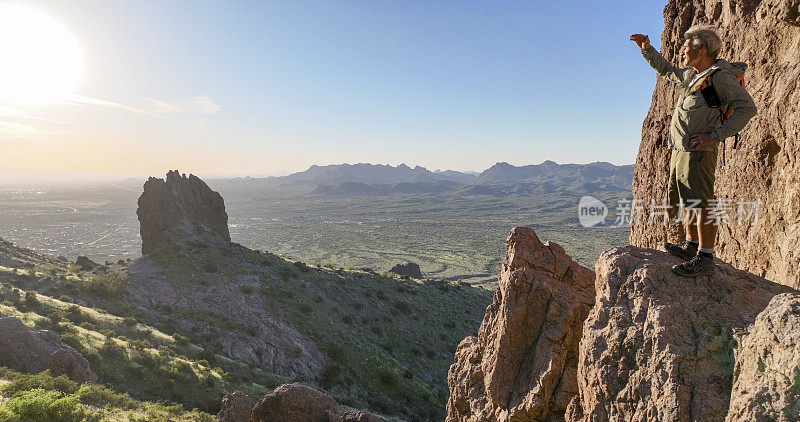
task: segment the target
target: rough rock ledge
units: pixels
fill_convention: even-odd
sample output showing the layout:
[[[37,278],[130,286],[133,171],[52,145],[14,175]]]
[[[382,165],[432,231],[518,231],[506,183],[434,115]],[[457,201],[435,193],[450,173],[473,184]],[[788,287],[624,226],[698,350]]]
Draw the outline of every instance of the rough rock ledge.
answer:
[[[800,292],[790,288],[720,262],[713,277],[683,278],[669,271],[680,259],[661,251],[631,246],[613,248],[601,254],[596,264],[596,275],[574,263],[556,243],[541,244],[531,228],[515,228],[507,240],[508,250],[493,303],[489,306],[477,337],[467,337],[459,345],[448,376],[449,395],[447,421],[705,421],[800,420]]]

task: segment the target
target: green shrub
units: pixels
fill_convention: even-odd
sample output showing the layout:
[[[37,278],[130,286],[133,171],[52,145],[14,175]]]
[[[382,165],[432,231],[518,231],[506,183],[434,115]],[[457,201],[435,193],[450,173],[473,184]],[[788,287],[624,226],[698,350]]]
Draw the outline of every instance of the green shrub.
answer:
[[[248,285],[241,285],[239,288],[242,293],[246,295],[249,295],[253,293],[254,292],[254,288],[252,286]]]
[[[86,321],[79,323],[79,325],[80,327],[91,331],[96,331],[97,329],[96,325],[90,322]]]
[[[101,415],[89,411],[80,405],[78,397],[73,395],[65,396],[57,391],[46,391],[42,389],[33,389],[22,393],[18,396],[10,399],[6,404],[12,412],[23,420],[41,422],[59,421],[70,422],[97,421],[101,420]]]
[[[54,390],[62,393],[69,394],[74,393],[78,388],[78,384],[68,378],[64,375],[53,377],[48,370],[38,374],[33,374],[15,373],[7,375],[3,373],[3,378],[12,378],[11,382],[1,387],[0,388],[4,396],[14,396],[19,394],[24,391],[35,389]],[[4,370],[4,372],[12,372],[9,370]]]
[[[20,419],[14,415],[11,411],[11,410],[4,406],[0,408],[0,421],[9,422],[20,422]]]
[[[40,303],[35,292],[29,291],[28,290],[25,294],[25,306],[29,309],[34,309],[39,306]]]
[[[342,372],[342,369],[340,365],[334,363],[326,366],[322,373],[320,381],[320,385],[325,389],[330,389],[334,385],[335,385],[339,376]]]
[[[290,349],[286,352],[287,357],[295,359],[300,358],[302,354],[302,350],[299,346],[294,346],[294,347]]]
[[[43,318],[42,319],[38,319],[34,322],[34,326],[38,329],[47,330],[51,329],[53,325],[51,321],[49,319]]]
[[[131,316],[127,316],[123,318],[123,324],[129,327],[135,327],[138,323],[138,322],[135,317]]]
[[[394,302],[394,307],[399,311],[405,314],[407,314],[410,312],[410,308],[408,304],[406,302],[398,300]]]
[[[152,348],[152,344],[149,341],[145,340],[131,340],[129,343],[130,347],[133,348],[141,350],[145,349]]]
[[[106,358],[117,359],[127,358],[127,352],[126,348],[118,343],[111,337],[106,337],[104,342],[99,351],[101,355]]]
[[[101,296],[110,297],[120,292],[124,287],[127,280],[127,274],[123,271],[116,269],[112,269],[100,274],[94,274],[80,281],[79,286],[90,293],[99,295]]]
[[[80,338],[77,334],[73,333],[65,333],[60,336],[61,341],[66,344],[73,348],[82,354],[86,351],[84,346]]]
[[[279,275],[282,279],[287,281],[289,280],[297,277],[297,274],[291,267],[287,266],[283,266],[279,271]]]
[[[179,333],[173,333],[172,337],[175,341],[175,343],[181,346],[185,346],[189,344],[189,338]]]
[[[120,394],[113,391],[102,385],[92,384],[87,383],[82,385],[76,393],[76,395],[81,403],[101,408],[116,408],[133,409],[139,406],[137,402],[126,394]]]
[[[209,273],[218,273],[218,269],[217,264],[211,261],[207,261],[203,263],[201,267],[204,272]]]

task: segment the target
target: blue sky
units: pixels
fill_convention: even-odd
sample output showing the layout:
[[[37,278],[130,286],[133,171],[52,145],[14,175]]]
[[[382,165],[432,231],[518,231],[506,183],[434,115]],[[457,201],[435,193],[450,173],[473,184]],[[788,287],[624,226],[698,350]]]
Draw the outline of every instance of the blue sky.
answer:
[[[0,162],[0,174],[23,176],[27,174],[116,175],[163,174],[169,167],[202,175],[266,175],[282,170],[299,171],[313,164],[356,162],[420,165],[433,169],[482,170],[501,160],[520,166],[544,161],[633,163],[656,77],[628,36],[635,32],[648,33],[654,46],[659,49],[664,1],[484,1],[115,1],[70,1],[29,1],[22,3],[52,16],[73,34],[83,50],[84,72],[73,93],[86,101],[43,105],[23,110],[31,119],[17,121],[34,130],[36,161],[24,154],[25,136],[1,133],[8,139],[16,139],[16,156]]]

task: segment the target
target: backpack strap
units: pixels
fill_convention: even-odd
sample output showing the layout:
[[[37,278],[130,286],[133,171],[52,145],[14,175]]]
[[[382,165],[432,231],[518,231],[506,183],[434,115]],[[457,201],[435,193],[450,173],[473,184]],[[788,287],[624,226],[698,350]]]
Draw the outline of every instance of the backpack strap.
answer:
[[[720,99],[713,84],[713,75],[720,69],[715,69],[710,72],[708,76],[706,76],[699,89],[709,107],[714,108],[719,108],[722,104]]]

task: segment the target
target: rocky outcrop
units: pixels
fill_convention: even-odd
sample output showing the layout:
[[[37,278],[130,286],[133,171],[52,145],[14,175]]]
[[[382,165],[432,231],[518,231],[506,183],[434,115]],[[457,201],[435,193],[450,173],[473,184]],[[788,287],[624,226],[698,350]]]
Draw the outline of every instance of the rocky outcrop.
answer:
[[[282,384],[261,399],[251,410],[249,397],[238,391],[227,395],[222,399],[221,410],[217,416],[221,422],[236,422],[240,421],[267,422],[277,421],[286,422],[380,422],[385,419],[368,412],[350,409],[339,415],[337,401],[330,396],[300,383]]]
[[[683,40],[682,35],[691,25],[711,23],[719,28],[725,43],[721,56],[732,60],[745,62],[750,66],[745,74],[747,87],[758,108],[758,113],[742,132],[738,148],[733,150],[733,138],[724,144],[724,162],[721,144],[717,169],[716,195],[733,201],[733,215],[740,206],[746,212],[755,208],[746,202],[760,201],[757,222],[752,219],[739,223],[736,218],[722,225],[718,237],[717,256],[734,266],[789,286],[800,288],[800,135],[800,28],[798,21],[800,1],[796,0],[669,0],[664,10],[665,28],[661,40],[663,56],[675,62]],[[644,122],[633,184],[633,197],[650,205],[651,198],[659,203],[666,197],[669,151],[665,147],[670,119],[676,99],[675,85],[658,78],[650,110]],[[657,217],[651,224],[646,223],[652,212],[647,205],[642,208],[640,222],[632,224],[630,243],[637,246],[655,247],[668,237],[679,238],[682,230],[678,225],[664,226]]]
[[[570,400],[577,392],[576,373],[579,341],[583,323],[594,301],[594,273],[573,261],[559,245],[551,242],[541,243],[531,228],[519,227],[512,230],[507,240],[508,249],[492,304],[488,308],[477,337],[467,337],[458,347],[454,363],[447,374],[450,396],[447,405],[447,421],[561,420]]]
[[[719,264],[715,276],[690,279],[674,275],[669,268],[681,260],[663,252],[631,246],[609,249],[599,257],[596,266],[597,275],[595,304],[585,322],[579,352],[578,382],[579,394],[572,401],[566,420],[599,421],[619,420],[632,421],[662,420],[667,421],[723,421],[728,411],[734,377],[735,332],[746,329],[777,295],[793,290],[724,264]],[[745,353],[735,365],[744,368],[755,363],[740,361],[754,358]],[[787,336],[797,338],[797,334],[786,332]],[[768,330],[766,323],[756,324]],[[786,363],[779,358],[774,364]],[[762,338],[767,334],[760,332],[757,337]],[[775,344],[761,348],[775,348]]]
[[[97,263],[85,256],[78,256],[75,263],[82,271],[90,271],[100,266],[101,265]]]
[[[207,184],[194,175],[182,175],[175,171],[169,171],[166,176],[166,180],[151,177],[144,185],[144,191],[138,201],[137,215],[140,222],[140,232],[142,240],[142,254],[146,255],[163,247],[182,243],[195,238],[209,244],[220,240],[230,242],[230,237],[223,198],[216,192],[210,189]]]
[[[2,317],[0,321],[0,366],[6,366],[17,371],[29,373],[38,373],[49,369],[53,375],[64,374],[78,383],[91,382],[97,382],[97,377],[89,367],[89,362],[76,350],[61,342],[59,336],[49,331],[39,331],[24,325],[21,320],[13,317]]]
[[[737,338],[739,346],[736,351],[736,364],[734,370],[734,379],[727,421],[760,421],[764,420],[787,421],[800,421],[800,293],[786,293],[774,297],[765,310],[758,315],[754,324]]]
[[[423,277],[420,268],[418,264],[409,262],[405,264],[397,264],[388,271],[402,276],[407,276],[411,278],[420,279]]]
[[[252,419],[252,405],[250,397],[238,390],[223,397],[220,410],[217,417],[220,422],[250,422]]]
[[[312,388],[299,383],[283,384],[263,397],[253,408],[252,417],[254,422],[269,422],[273,421],[292,422],[327,422],[338,419],[337,402],[331,397]]]

